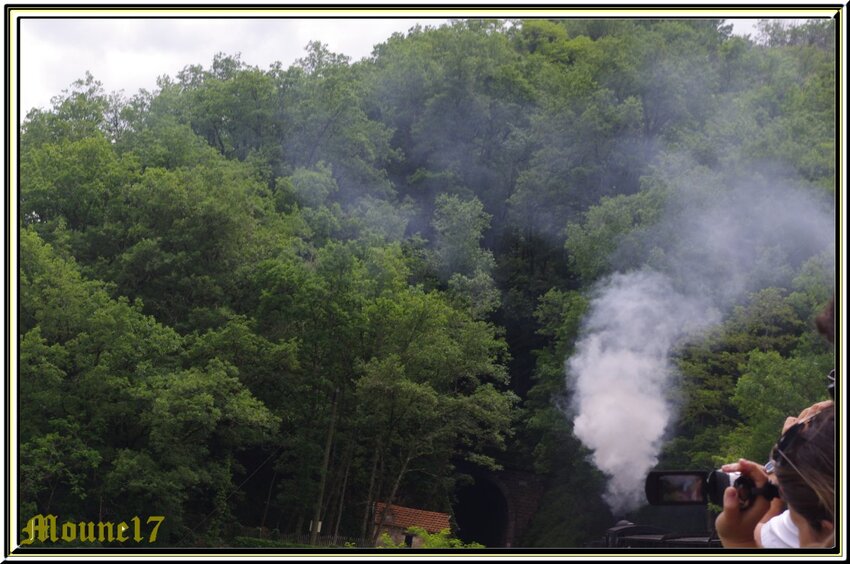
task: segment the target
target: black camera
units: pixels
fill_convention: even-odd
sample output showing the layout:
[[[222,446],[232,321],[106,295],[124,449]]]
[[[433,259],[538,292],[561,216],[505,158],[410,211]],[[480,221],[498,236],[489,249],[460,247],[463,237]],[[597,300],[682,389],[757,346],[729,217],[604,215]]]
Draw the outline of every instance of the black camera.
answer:
[[[827,388],[831,399],[834,400],[835,378],[835,369],[834,368],[827,376],[828,385]]]
[[[647,500],[652,505],[705,505],[710,502],[722,507],[725,488],[732,486],[736,488],[742,509],[748,508],[756,497],[760,495],[768,500],[779,496],[778,488],[769,482],[762,488],[757,488],[753,481],[737,472],[724,472],[720,469],[709,472],[695,471],[651,471],[647,477],[645,487]]]

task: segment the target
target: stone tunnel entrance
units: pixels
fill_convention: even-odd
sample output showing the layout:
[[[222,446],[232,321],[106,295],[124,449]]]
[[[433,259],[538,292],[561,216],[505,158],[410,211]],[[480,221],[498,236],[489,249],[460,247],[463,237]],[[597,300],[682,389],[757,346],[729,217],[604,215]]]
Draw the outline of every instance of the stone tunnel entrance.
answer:
[[[538,506],[543,489],[541,478],[528,473],[506,470],[493,472],[471,472],[475,480],[474,484],[462,488],[457,491],[457,501],[453,509],[457,525],[456,536],[465,542],[477,542],[488,547],[516,547]]]
[[[499,547],[506,546],[506,538],[508,519],[508,508],[507,501],[499,488],[489,481],[478,479],[475,484],[465,487],[458,492],[455,516],[458,527],[457,536],[466,543],[477,542],[487,547]]]

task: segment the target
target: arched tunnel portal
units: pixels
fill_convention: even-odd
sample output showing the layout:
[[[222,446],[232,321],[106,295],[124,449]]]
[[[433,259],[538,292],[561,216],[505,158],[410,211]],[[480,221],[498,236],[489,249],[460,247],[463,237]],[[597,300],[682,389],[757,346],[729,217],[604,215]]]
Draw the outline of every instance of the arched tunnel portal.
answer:
[[[477,542],[488,547],[515,547],[538,507],[543,488],[541,479],[537,476],[527,473],[504,470],[492,472],[483,471],[473,472],[474,484],[460,487],[456,493],[456,502],[453,508],[457,528],[455,535],[465,542]]]
[[[478,478],[474,484],[461,488],[457,494],[457,503],[454,509],[454,513],[458,528],[456,534],[464,543],[477,542],[488,547],[504,547],[508,538],[508,501],[502,491],[490,480]]]

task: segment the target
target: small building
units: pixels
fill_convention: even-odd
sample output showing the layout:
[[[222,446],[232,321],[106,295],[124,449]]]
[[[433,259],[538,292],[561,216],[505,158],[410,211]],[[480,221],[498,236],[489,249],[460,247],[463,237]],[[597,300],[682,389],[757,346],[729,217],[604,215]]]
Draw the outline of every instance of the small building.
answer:
[[[374,509],[374,523],[378,530],[378,539],[385,531],[394,543],[416,548],[422,545],[424,539],[406,532],[408,528],[413,526],[420,527],[430,533],[437,533],[444,529],[450,529],[449,514],[395,505],[388,505],[383,502],[376,502]]]

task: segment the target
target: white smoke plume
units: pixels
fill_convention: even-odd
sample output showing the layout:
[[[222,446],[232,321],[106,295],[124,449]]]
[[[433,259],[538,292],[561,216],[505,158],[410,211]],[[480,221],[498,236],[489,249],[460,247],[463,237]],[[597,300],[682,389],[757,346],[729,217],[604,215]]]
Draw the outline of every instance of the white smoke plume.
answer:
[[[669,355],[683,339],[694,337],[698,331],[722,321],[723,314],[751,293],[770,286],[788,284],[790,276],[808,259],[834,252],[834,209],[826,197],[818,197],[818,192],[754,174],[746,183],[722,182],[672,182],[666,217],[647,233],[644,248],[637,250],[645,259],[627,258],[626,263],[652,265],[608,277],[596,285],[574,354],[565,364],[575,434],[593,453],[593,463],[610,478],[605,499],[614,512],[620,514],[645,504],[644,483],[648,471],[655,465],[675,410],[668,401],[674,368]]]
[[[613,276],[594,299],[586,322],[586,335],[577,343],[576,353],[568,362],[568,373],[573,375],[574,402],[578,414],[574,422],[574,433],[592,451],[594,464],[610,478],[606,501],[615,513],[639,506],[643,495],[643,482],[648,471],[655,465],[671,411],[665,399],[671,376],[669,353],[675,342],[690,331],[717,322],[719,314],[708,305],[688,298],[675,291],[667,277],[657,272],[640,271]]]

